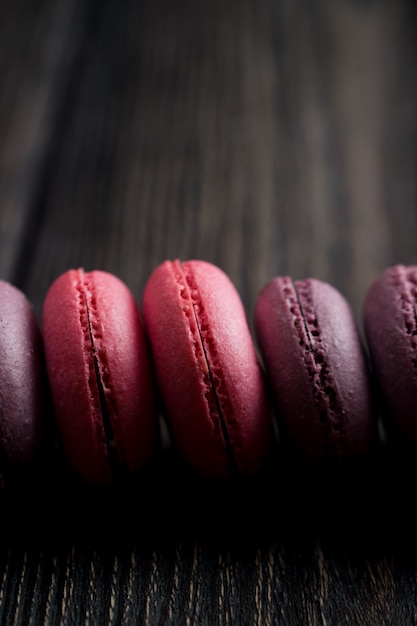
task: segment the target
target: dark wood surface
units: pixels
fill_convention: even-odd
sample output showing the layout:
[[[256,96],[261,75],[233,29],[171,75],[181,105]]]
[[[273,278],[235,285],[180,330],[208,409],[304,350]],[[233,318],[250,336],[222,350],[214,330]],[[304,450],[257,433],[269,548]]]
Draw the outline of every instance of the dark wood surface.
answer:
[[[167,258],[201,258],[217,264],[228,273],[242,296],[251,326],[256,294],[273,275],[314,276],[332,283],[349,299],[361,325],[361,306],[368,284],[387,265],[417,263],[417,14],[412,0],[314,0],[310,2],[286,0],[163,1],[7,0],[0,5],[0,275],[25,291],[40,319],[43,299],[51,280],[70,267],[107,269],[124,279],[139,301],[151,269]],[[0,623],[5,624],[253,624],[392,625],[417,623],[417,567],[415,475],[381,453],[365,473],[348,481],[305,475],[280,459],[253,483],[228,488],[201,484],[185,475],[169,448],[137,483],[119,494],[92,494],[74,483],[57,457],[46,467],[42,488],[33,485],[23,499],[2,505],[0,545]]]

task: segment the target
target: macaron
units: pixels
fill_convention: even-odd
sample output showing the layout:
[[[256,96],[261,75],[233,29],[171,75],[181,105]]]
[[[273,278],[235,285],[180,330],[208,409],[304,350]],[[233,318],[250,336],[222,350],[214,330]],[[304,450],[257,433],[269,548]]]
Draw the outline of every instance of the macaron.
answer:
[[[254,475],[262,468],[269,454],[271,443],[271,421],[263,371],[258,360],[242,302],[236,289],[228,277],[219,267],[201,260],[167,260],[159,265],[150,276],[145,286],[142,305],[145,330],[149,339],[162,404],[174,445],[187,468],[200,477],[216,480],[238,479]]]
[[[280,276],[271,280],[258,295],[254,318],[255,332],[268,377],[275,406],[283,445],[298,459],[318,468],[328,467],[345,468],[354,465],[367,457],[374,444],[376,433],[376,416],[372,388],[367,360],[351,308],[340,292],[327,283],[311,278],[294,281],[288,276]]]
[[[39,325],[31,305],[23,292],[8,282],[0,280],[0,365],[1,371],[0,394],[0,492],[8,492],[13,488],[15,483],[25,479],[38,459],[43,442],[44,428],[45,387],[43,349]]]
[[[404,446],[415,449],[417,442],[417,266],[395,265],[384,270],[371,284],[365,296],[363,310],[365,331],[375,378],[377,382],[382,411],[388,437]]]
[[[136,475],[153,455],[158,441],[154,388],[150,360],[138,307],[132,293],[122,281],[112,274],[98,270],[86,272],[82,269],[71,269],[58,277],[49,288],[44,301],[42,323],[46,365],[59,441],[70,466],[80,479],[91,485],[106,486],[118,484]]]

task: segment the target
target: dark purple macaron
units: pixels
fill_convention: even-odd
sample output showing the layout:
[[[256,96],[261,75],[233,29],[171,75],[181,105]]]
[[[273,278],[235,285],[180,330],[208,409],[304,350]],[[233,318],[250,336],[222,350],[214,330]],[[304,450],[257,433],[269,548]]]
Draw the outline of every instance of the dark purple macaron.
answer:
[[[22,292],[8,282],[0,281],[0,492],[8,491],[12,483],[24,477],[34,463],[41,448],[43,428],[44,385],[43,350],[39,327],[30,303]]]
[[[346,467],[366,458],[374,443],[376,434],[376,421],[372,391],[367,362],[351,309],[344,297],[329,284],[313,279],[294,281],[288,277],[276,277],[258,295],[255,312],[255,330],[272,391],[283,441],[302,459],[319,466]]]
[[[369,286],[364,303],[364,323],[372,364],[379,389],[387,431],[392,438],[415,447],[417,443],[417,266],[396,265],[388,268]]]

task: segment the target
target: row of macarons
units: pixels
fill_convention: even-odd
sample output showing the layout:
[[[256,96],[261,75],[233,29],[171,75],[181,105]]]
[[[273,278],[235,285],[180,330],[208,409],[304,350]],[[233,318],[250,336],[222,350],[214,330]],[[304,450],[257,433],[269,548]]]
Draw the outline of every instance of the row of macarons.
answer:
[[[367,346],[363,346],[349,302],[332,285],[312,278],[295,281],[286,275],[274,278],[259,292],[254,316],[255,339],[251,334],[242,301],[230,279],[218,266],[199,260],[162,262],[148,278],[140,306],[124,282],[109,272],[71,269],[59,276],[47,291],[39,324],[27,297],[11,283],[0,280],[0,488],[6,490],[38,461],[45,437],[47,404],[51,401],[54,431],[62,455],[74,475],[87,484],[100,486],[111,485],[138,475],[159,450],[161,413],[178,455],[190,471],[207,479],[241,478],[257,474],[281,447],[302,461],[320,467],[352,467],[368,458],[378,441],[378,425],[381,411],[391,436],[407,445],[417,445],[417,267],[397,265],[386,269],[369,288],[364,305],[364,323]],[[276,446],[277,424],[280,442]]]

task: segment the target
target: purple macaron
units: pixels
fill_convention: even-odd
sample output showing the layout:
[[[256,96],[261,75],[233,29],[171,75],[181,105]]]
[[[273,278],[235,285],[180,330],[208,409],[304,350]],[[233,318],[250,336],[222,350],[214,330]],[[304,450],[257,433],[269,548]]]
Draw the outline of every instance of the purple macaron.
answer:
[[[270,281],[258,296],[255,312],[255,331],[275,403],[282,440],[300,458],[319,467],[346,467],[366,458],[373,447],[376,435],[376,416],[368,365],[351,308],[343,296],[329,284],[312,278],[294,281],[289,277],[277,277]]]
[[[368,288],[364,303],[364,324],[374,373],[378,386],[387,433],[391,438],[413,447],[417,446],[417,271],[417,266],[396,265],[385,269]]]
[[[0,280],[0,456],[0,493],[8,492],[16,482],[21,481],[28,473],[38,459],[43,441],[44,419],[44,383],[43,350],[40,330],[30,303],[22,292],[8,282]]]

